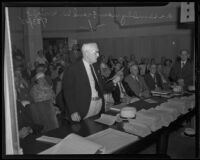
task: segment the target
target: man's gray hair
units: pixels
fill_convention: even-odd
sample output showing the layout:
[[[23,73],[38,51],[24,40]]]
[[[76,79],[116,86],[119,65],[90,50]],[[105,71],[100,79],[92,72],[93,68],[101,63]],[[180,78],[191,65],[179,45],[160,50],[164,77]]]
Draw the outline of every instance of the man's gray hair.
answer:
[[[91,50],[94,46],[97,47],[97,43],[93,42],[91,43],[84,43],[81,48],[82,55],[83,54],[87,52],[87,51],[91,51]]]

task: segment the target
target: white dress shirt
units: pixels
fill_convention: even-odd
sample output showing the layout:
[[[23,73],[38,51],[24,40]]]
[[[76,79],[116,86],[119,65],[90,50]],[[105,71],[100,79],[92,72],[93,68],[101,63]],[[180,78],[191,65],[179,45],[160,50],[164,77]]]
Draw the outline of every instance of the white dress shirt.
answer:
[[[83,63],[86,69],[87,74],[88,76],[91,89],[91,98],[94,97],[98,97],[98,93],[95,87],[95,81],[93,76],[92,73],[90,66],[90,64],[83,59]],[[85,119],[98,114],[100,112],[102,105],[102,99],[97,100],[95,101],[91,100],[88,112],[84,118]]]
[[[95,81],[93,76],[92,73],[90,66],[90,64],[83,59],[83,62],[88,76],[91,89],[92,97],[98,97],[98,93],[95,87]]]
[[[183,68],[183,67],[186,63],[188,61],[181,61],[181,68]]]

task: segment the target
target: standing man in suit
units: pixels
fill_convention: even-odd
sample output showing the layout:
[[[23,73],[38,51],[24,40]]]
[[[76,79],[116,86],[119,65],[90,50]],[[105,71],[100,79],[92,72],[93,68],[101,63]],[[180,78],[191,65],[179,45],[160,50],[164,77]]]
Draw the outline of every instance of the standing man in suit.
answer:
[[[113,80],[109,82],[111,83],[102,84],[102,81],[100,73],[100,67],[98,66],[97,59],[99,56],[99,51],[98,47],[96,43],[85,43],[87,44],[83,44],[81,50],[83,58],[79,61],[73,64],[65,70],[63,77],[63,84],[62,82],[63,88],[64,100],[67,107],[68,107],[68,111],[71,119],[73,121],[79,122],[80,120],[85,119],[98,114],[104,112],[104,101],[103,92],[107,90],[111,90],[114,86],[120,80],[120,76],[115,76]]]
[[[112,96],[114,100],[114,104],[116,105],[121,103],[123,102],[128,103],[130,101],[131,97],[135,96],[135,95],[131,89],[129,87],[125,81],[124,83],[124,75],[123,71],[121,71],[117,74],[120,76],[120,81],[117,83],[112,92]]]
[[[156,64],[152,63],[150,66],[149,70],[151,71],[145,75],[144,78],[147,85],[150,90],[156,90],[158,91],[162,89],[162,80],[159,74],[157,72],[156,74],[157,68]]]
[[[147,98],[151,95],[150,94],[149,90],[142,76],[138,75],[139,71],[138,69],[138,65],[134,64],[130,66],[130,72],[132,73],[125,78],[125,83],[126,81],[133,92],[134,92],[136,96],[140,97],[144,97]]]
[[[181,60],[176,62],[172,67],[170,73],[170,77],[172,81],[173,82],[177,83],[185,88],[186,88],[190,85],[193,85],[193,66],[191,62],[189,60],[189,55],[188,50],[184,49],[182,50],[181,51],[180,56]]]

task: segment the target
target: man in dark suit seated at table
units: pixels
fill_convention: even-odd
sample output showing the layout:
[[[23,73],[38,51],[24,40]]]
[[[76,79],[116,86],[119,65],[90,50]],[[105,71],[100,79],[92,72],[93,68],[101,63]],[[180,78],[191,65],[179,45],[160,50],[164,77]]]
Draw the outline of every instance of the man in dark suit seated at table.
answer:
[[[124,75],[123,71],[121,71],[117,74],[120,76],[120,80],[116,85],[114,88],[114,90],[112,92],[112,96],[114,100],[114,105],[115,105],[119,104],[123,102],[128,103],[128,102],[131,98],[131,97],[135,96],[134,92],[130,89],[128,85],[124,80]]]
[[[144,78],[145,81],[147,85],[150,90],[154,90],[158,91],[162,89],[163,88],[162,85],[162,81],[160,76],[157,72],[156,74],[157,68],[156,64],[151,64],[149,70],[151,71],[145,75]]]
[[[186,89],[189,85],[193,85],[193,66],[189,59],[189,55],[188,50],[184,49],[182,51],[181,49],[180,57],[181,59],[179,61],[175,62],[175,63],[172,67],[170,72],[170,76],[169,74],[171,80],[173,81],[171,82],[177,83],[179,85],[183,86],[184,89]]]
[[[113,80],[108,83],[102,85],[102,81],[100,73],[100,69],[97,62],[97,58],[99,57],[99,51],[98,47],[96,43],[87,43],[83,45],[81,49],[83,57],[81,60],[73,64],[65,70],[63,77],[63,81],[62,83],[63,87],[63,92],[65,103],[68,109],[69,115],[72,121],[74,121],[78,122],[83,119],[85,119],[98,114],[104,112],[105,108],[104,107],[104,101],[103,92],[107,90],[112,90],[115,84],[120,80],[120,76],[115,76]]]
[[[139,71],[138,69],[138,65],[134,64],[133,63],[130,67],[130,70],[131,74],[130,74],[126,77],[125,78],[125,82],[129,83],[128,84],[128,85],[135,94],[136,96],[141,97],[147,98],[150,97],[150,93],[148,88],[142,76],[138,75]]]

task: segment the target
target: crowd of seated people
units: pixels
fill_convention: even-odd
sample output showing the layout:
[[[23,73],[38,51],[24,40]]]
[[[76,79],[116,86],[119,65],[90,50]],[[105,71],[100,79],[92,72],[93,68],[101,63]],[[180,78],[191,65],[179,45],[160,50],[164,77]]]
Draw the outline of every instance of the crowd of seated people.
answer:
[[[15,85],[17,101],[18,124],[19,128],[20,138],[24,138],[28,135],[32,133],[36,133],[35,128],[41,133],[56,128],[58,128],[60,124],[58,116],[60,112],[59,106],[56,103],[56,96],[61,92],[62,86],[62,78],[64,69],[70,65],[70,63],[74,63],[80,56],[80,52],[77,56],[73,56],[73,52],[79,52],[78,47],[73,47],[71,51],[66,51],[65,47],[61,48],[63,45],[55,46],[49,45],[48,49],[40,50],[36,53],[36,57],[32,65],[26,61],[24,53],[13,44],[13,59],[14,73]]]
[[[32,124],[36,124],[40,126],[42,133],[52,129],[59,127],[60,123],[57,115],[65,111],[59,103],[60,101],[55,99],[62,99],[62,80],[63,72],[68,66],[81,58],[80,49],[76,46],[72,48],[72,51],[66,51],[66,48],[56,47],[50,45],[45,51],[41,50],[37,52],[37,56],[33,66],[25,62],[25,57],[20,51],[15,48],[13,55],[14,69],[17,100],[17,104],[18,108],[25,108],[25,106],[29,105],[29,111],[31,116],[27,116],[32,120],[27,130],[33,130],[31,129]],[[187,56],[183,50],[180,56],[182,61],[186,60],[185,68],[190,71],[181,70],[181,66],[177,71],[178,62],[175,60],[173,64],[171,59],[165,57],[161,57],[160,62],[157,63],[154,58],[143,57],[139,60],[133,55],[115,58],[111,56],[107,57],[105,55],[101,55],[98,60],[103,81],[106,83],[116,75],[120,75],[120,80],[116,85],[111,92],[104,91],[104,96],[107,109],[108,109],[110,105],[116,105],[122,103],[128,103],[132,97],[145,98],[150,97],[151,90],[166,90],[170,89],[170,85],[176,83],[183,83],[184,75],[186,71],[191,78],[191,65]],[[192,85],[191,80],[185,80],[186,85]],[[25,132],[23,138],[24,137],[33,131],[20,131]],[[22,128],[20,124],[20,130]]]

